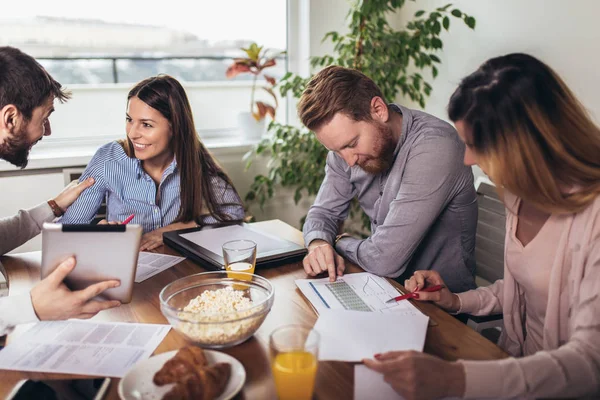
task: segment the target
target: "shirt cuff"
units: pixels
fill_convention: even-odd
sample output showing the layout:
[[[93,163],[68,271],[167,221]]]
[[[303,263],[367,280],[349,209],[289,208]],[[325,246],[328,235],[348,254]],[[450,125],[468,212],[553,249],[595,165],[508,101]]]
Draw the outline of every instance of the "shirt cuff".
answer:
[[[335,236],[333,236],[329,233],[325,231],[315,230],[316,231],[311,231],[305,234],[304,237],[305,246],[308,247],[311,242],[315,240],[323,240],[333,245],[335,238]]]
[[[460,307],[456,314],[466,313],[471,314],[476,313],[480,308],[480,300],[479,295],[476,290],[472,290],[457,294],[460,303]]]
[[[27,210],[27,211],[31,217],[41,229],[44,222],[51,222],[56,218],[50,206],[47,202],[45,202],[35,207]]]
[[[350,237],[342,237],[337,243],[335,247],[336,251],[345,258],[358,265],[358,248],[360,244],[363,240]]]
[[[512,398],[518,396],[524,392],[522,374],[518,373],[513,357],[500,360],[480,361],[462,360],[458,361],[463,365],[465,373],[465,392],[463,398],[467,399],[472,398]]]
[[[464,312],[463,309],[463,305],[460,294],[457,294],[457,297],[459,301],[459,307],[457,311],[455,312],[447,312],[452,315],[456,315],[460,314]]]
[[[0,298],[0,335],[8,334],[14,326],[21,324],[40,321],[39,320],[34,310],[30,293],[8,296]]]

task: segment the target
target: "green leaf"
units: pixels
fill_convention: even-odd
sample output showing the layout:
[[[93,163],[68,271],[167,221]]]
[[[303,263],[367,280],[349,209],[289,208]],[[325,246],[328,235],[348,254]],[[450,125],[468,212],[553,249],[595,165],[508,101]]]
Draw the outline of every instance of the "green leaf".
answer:
[[[448,16],[445,16],[443,19],[443,26],[446,31],[448,31],[450,24],[450,20]]]
[[[429,57],[432,61],[439,63],[441,63],[441,61],[436,55],[432,54],[430,54]]]
[[[425,14],[425,11],[424,10],[420,10],[415,13],[415,17],[420,17]]]
[[[456,17],[459,18],[463,17],[462,16],[462,12],[459,10],[457,9],[455,9],[451,11],[451,14]]]
[[[474,29],[475,29],[476,21],[474,17],[468,16],[470,17],[465,18],[465,22],[469,28]]]

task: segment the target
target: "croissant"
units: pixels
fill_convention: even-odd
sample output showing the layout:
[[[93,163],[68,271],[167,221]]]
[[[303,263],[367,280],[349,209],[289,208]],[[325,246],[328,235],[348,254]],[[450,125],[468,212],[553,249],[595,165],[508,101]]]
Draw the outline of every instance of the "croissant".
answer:
[[[166,362],[163,366],[154,376],[153,380],[156,385],[160,386],[171,383],[179,382],[182,376],[188,375],[196,370],[207,366],[208,362],[202,349],[194,346],[191,346],[180,349],[175,356]]]
[[[218,363],[208,367],[198,369],[192,373],[187,374],[181,377],[177,385],[163,397],[163,400],[180,400],[184,399],[205,400],[213,400],[223,392],[231,375],[231,365],[227,363]]]

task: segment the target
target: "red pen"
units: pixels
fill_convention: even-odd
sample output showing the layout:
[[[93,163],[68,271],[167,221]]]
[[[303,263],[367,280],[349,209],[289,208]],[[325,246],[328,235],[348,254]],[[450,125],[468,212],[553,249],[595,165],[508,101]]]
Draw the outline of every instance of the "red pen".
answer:
[[[390,303],[395,302],[406,299],[414,298],[418,298],[418,292],[413,292],[406,294],[395,297],[387,301],[386,302],[386,303]],[[441,290],[441,289],[445,287],[441,285],[435,285],[430,287],[424,288],[419,291],[423,292],[433,292]]]
[[[122,223],[124,225],[129,224],[127,223],[131,222],[135,215],[136,214],[131,214],[130,216],[125,219]]]

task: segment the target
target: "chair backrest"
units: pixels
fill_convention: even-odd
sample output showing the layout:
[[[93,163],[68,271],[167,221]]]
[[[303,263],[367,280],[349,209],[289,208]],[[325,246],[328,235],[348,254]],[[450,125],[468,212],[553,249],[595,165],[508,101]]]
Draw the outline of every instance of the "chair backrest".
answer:
[[[64,181],[66,186],[74,180],[78,180],[84,171],[84,168],[70,168],[63,170]],[[101,220],[106,218],[106,199],[104,199],[97,213],[92,222],[92,223],[96,223]]]
[[[479,179],[476,184],[476,188],[479,214],[477,226],[475,255],[477,264],[476,275],[492,283],[497,280],[503,278],[504,264],[505,228],[505,220],[506,220],[504,203],[500,200],[493,184],[489,181]]]

